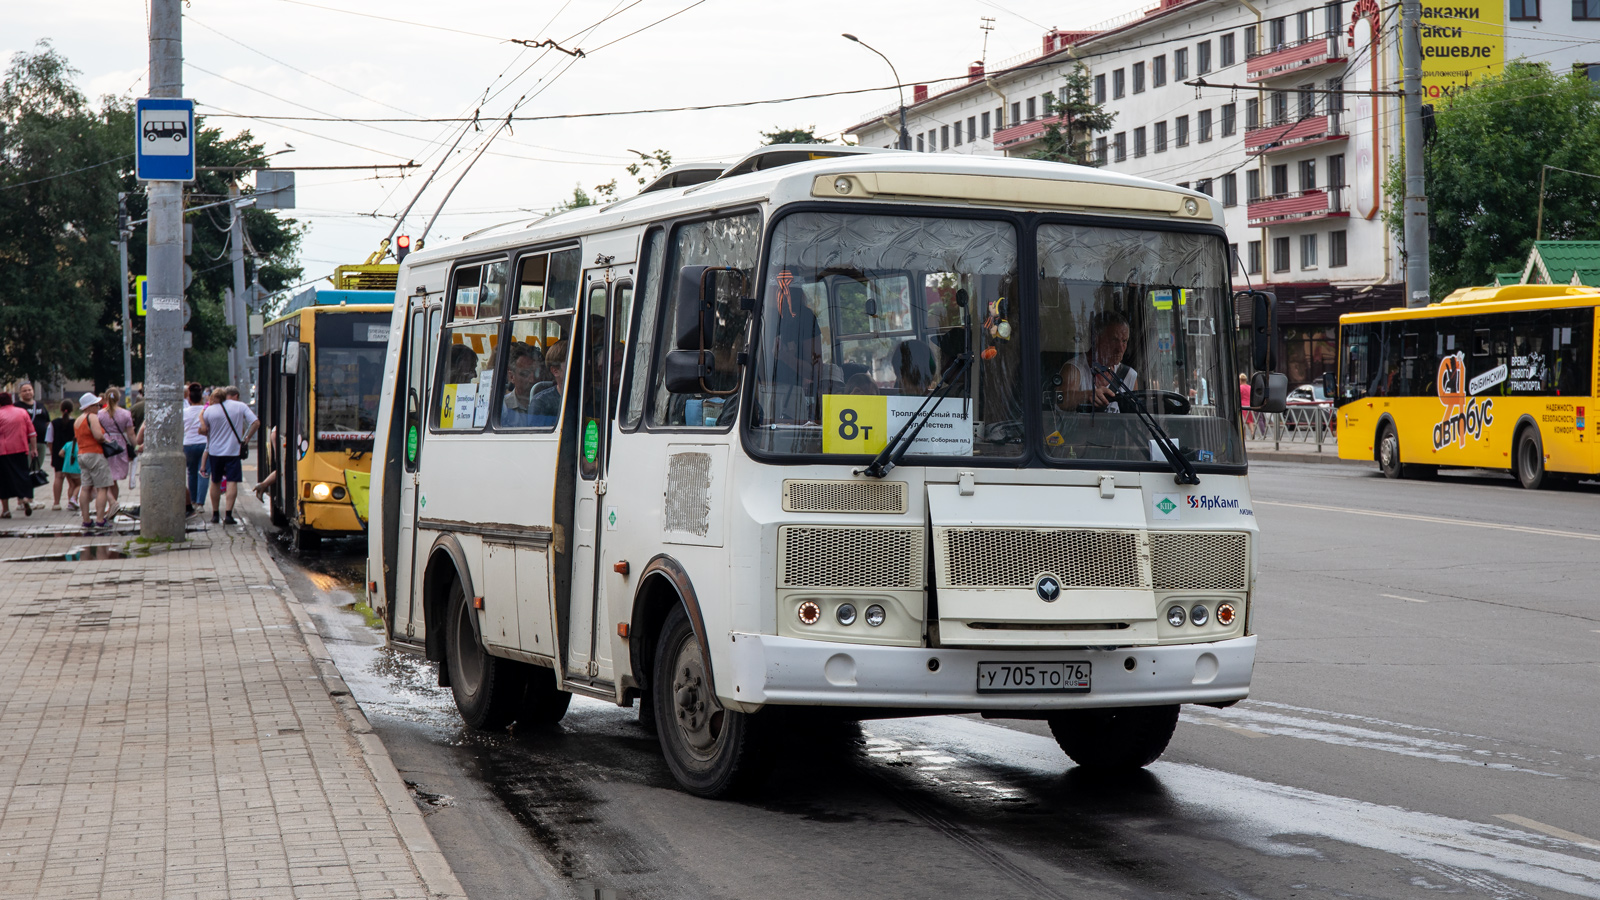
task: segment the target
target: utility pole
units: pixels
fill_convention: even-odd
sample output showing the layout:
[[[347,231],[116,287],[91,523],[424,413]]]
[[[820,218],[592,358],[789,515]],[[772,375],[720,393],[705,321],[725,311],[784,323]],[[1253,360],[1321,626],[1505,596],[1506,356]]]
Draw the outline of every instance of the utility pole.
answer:
[[[123,350],[123,387],[125,391],[131,390],[132,384],[131,349],[132,338],[129,305],[128,280],[127,243],[131,233],[128,223],[129,219],[126,204],[126,193],[119,192],[117,220],[121,295],[121,323]]]
[[[229,206],[231,213],[231,233],[230,237],[233,286],[226,309],[228,324],[234,328],[234,345],[230,350],[230,384],[239,387],[244,397],[249,398],[248,373],[248,318],[245,297],[245,273],[243,247],[244,239],[242,216],[243,211],[237,202],[241,194],[236,181],[229,185]]]
[[[1401,7],[1402,26],[1405,192],[1403,210],[1406,263],[1406,307],[1422,307],[1430,303],[1429,218],[1424,172],[1423,145],[1420,22],[1422,15],[1422,0],[1403,0]]]
[[[145,359],[146,446],[141,493],[141,535],[150,539],[183,540],[185,531],[181,391],[184,375],[181,333],[183,324],[183,183],[176,181],[152,181],[148,183],[149,211],[148,227],[146,344]],[[149,81],[151,98],[182,98],[182,0],[150,0]]]

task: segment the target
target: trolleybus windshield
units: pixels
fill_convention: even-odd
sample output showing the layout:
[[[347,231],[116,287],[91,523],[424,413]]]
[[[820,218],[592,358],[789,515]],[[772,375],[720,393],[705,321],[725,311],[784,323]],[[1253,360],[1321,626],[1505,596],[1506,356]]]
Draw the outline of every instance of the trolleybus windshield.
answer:
[[[372,451],[390,320],[389,313],[325,313],[317,316],[315,328],[315,451]]]

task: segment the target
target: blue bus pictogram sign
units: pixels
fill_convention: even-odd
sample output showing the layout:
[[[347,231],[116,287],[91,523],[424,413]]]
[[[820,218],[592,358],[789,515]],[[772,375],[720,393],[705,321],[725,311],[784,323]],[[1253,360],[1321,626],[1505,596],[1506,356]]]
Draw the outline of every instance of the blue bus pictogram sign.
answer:
[[[194,102],[187,99],[141,98],[136,101],[136,178],[145,181],[193,181],[195,177]]]

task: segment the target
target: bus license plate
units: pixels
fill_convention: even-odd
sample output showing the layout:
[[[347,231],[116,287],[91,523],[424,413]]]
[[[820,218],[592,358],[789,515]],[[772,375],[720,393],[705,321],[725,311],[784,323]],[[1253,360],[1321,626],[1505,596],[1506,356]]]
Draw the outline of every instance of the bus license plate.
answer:
[[[977,692],[1089,692],[1091,682],[1091,664],[1086,661],[1076,662],[1014,663],[1002,662],[979,662],[977,671]]]

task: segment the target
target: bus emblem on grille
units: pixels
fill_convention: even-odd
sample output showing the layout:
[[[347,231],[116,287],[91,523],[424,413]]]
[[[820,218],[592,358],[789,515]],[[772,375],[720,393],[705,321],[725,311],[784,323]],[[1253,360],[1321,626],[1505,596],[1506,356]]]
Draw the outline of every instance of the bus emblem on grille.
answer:
[[[1044,574],[1036,581],[1035,590],[1037,595],[1045,602],[1053,602],[1059,598],[1061,591],[1060,581],[1056,576],[1049,574]]]

